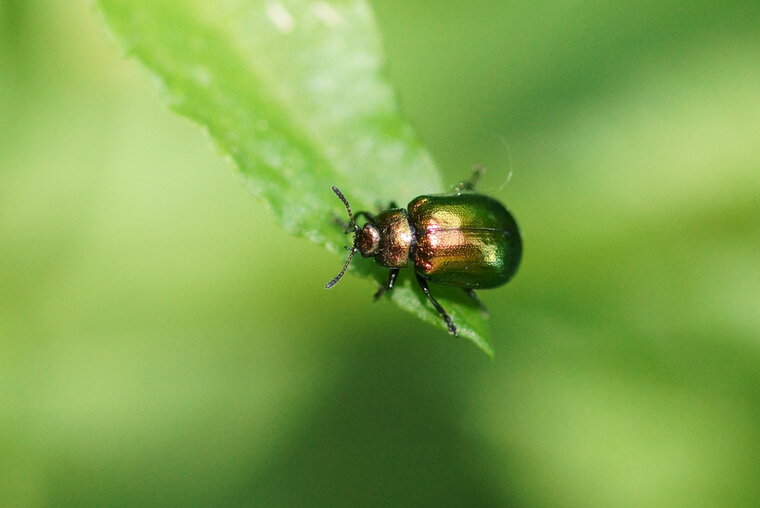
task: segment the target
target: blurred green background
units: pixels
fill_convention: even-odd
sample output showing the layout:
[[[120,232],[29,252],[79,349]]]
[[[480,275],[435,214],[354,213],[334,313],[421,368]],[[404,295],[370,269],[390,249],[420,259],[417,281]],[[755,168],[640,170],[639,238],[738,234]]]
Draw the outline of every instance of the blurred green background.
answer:
[[[200,129],[166,110],[144,69],[115,50],[94,7],[87,1],[2,0],[0,12],[0,506],[757,506],[760,502],[760,6],[757,2],[573,2],[387,0],[373,2],[402,106],[453,185],[478,161],[490,169],[482,187],[510,206],[523,230],[526,257],[517,278],[503,289],[481,294],[491,309],[496,360],[384,303],[372,304],[373,283],[349,277],[334,293],[322,289],[341,263],[319,246],[283,234],[263,204],[252,199]]]

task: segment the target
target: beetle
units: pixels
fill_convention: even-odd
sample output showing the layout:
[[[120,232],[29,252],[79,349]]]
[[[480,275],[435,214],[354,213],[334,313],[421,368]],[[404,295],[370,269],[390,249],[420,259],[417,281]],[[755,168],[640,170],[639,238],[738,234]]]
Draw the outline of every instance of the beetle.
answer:
[[[520,263],[522,252],[521,236],[514,218],[499,201],[474,191],[482,172],[482,168],[477,167],[468,181],[462,182],[454,188],[454,193],[422,195],[412,200],[406,208],[399,208],[392,202],[390,208],[374,215],[364,210],[353,214],[347,199],[336,186],[331,189],[343,203],[350,221],[342,224],[346,229],[345,234],[354,233],[353,244],[347,259],[339,273],[325,286],[328,290],[340,281],[357,251],[364,257],[373,257],[377,264],[390,270],[388,280],[374,294],[375,301],[393,288],[401,268],[413,264],[417,281],[422,291],[446,323],[449,333],[458,335],[457,328],[450,316],[431,293],[428,283],[459,287],[480,306],[483,312],[487,312],[475,293],[476,289],[490,289],[503,285],[513,277]],[[364,216],[368,221],[360,228],[355,221]]]

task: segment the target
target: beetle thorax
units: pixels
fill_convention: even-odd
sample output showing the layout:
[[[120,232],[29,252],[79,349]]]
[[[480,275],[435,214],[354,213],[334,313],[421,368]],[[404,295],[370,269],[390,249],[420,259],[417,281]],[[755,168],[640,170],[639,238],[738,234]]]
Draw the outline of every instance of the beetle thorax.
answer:
[[[377,263],[382,266],[389,268],[399,268],[407,266],[411,249],[414,242],[414,232],[406,210],[399,207],[382,212],[376,216],[375,221],[372,225],[378,231],[379,239],[374,256]]]

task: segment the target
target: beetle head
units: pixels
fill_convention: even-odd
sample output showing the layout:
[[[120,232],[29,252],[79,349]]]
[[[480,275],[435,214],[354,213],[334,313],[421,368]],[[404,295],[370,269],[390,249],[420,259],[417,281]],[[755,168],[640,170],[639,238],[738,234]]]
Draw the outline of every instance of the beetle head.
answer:
[[[356,238],[358,238],[358,247],[363,257],[369,257],[373,256],[378,252],[380,241],[380,232],[377,226],[372,223],[366,223],[362,229],[356,231]]]

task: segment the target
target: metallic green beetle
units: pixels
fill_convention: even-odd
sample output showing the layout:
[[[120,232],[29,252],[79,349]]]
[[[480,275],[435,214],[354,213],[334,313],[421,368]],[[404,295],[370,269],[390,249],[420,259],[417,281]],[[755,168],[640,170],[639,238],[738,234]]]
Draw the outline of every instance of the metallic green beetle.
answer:
[[[450,333],[457,335],[457,328],[448,314],[430,293],[428,282],[445,285],[460,287],[485,310],[475,294],[474,289],[489,289],[505,284],[515,273],[520,262],[522,251],[521,238],[515,220],[502,204],[487,196],[473,192],[482,170],[476,169],[471,179],[458,185],[454,194],[422,195],[411,201],[406,209],[394,206],[376,215],[363,211],[353,215],[348,201],[337,187],[331,188],[345,205],[349,218],[346,233],[354,233],[354,241],[349,256],[339,274],[325,286],[329,289],[341,279],[354,255],[359,252],[365,257],[373,257],[379,265],[390,269],[389,279],[375,294],[375,300],[393,287],[400,269],[413,262],[419,286],[446,323]],[[361,229],[355,221],[364,215],[368,221]]]

